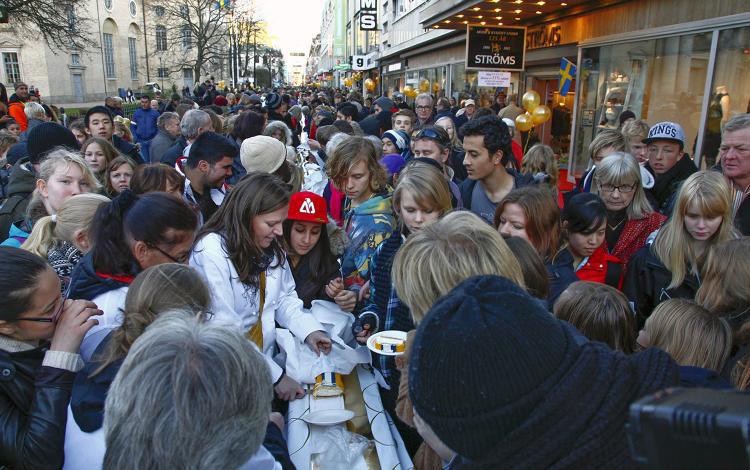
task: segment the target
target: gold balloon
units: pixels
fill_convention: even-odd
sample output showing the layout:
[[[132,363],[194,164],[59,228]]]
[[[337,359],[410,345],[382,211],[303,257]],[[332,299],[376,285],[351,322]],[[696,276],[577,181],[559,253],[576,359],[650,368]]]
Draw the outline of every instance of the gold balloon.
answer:
[[[351,87],[353,82],[351,78],[345,78],[344,81],[344,85],[347,87]]]
[[[364,81],[365,88],[369,91],[371,92],[375,90],[376,86],[376,84],[372,79],[368,78]]]
[[[417,93],[415,89],[410,85],[406,85],[405,87],[404,85],[403,91],[404,95],[410,98],[413,98],[417,96]]]
[[[428,92],[430,89],[430,84],[429,80],[425,79],[422,79],[419,84],[419,90],[422,92]]]
[[[551,118],[551,110],[545,105],[540,105],[533,109],[532,114],[532,120],[534,124],[541,124],[547,121]]]
[[[526,111],[531,112],[540,104],[540,97],[538,93],[534,90],[530,90],[523,95],[522,99],[522,103],[523,107]]]
[[[529,113],[524,113],[517,116],[515,120],[516,124],[516,128],[520,131],[525,132],[530,130],[534,125],[532,117]]]
[[[437,95],[440,90],[440,84],[436,82],[432,84],[432,92]]]

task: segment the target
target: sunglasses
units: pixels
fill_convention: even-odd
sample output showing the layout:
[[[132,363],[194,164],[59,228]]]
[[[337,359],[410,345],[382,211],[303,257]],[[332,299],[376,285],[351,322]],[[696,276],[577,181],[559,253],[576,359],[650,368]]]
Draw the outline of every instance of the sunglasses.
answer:
[[[433,140],[437,141],[440,145],[446,146],[450,143],[446,140],[444,135],[442,135],[434,129],[428,128],[426,129],[421,129],[414,139],[415,140],[419,140],[424,138]]]

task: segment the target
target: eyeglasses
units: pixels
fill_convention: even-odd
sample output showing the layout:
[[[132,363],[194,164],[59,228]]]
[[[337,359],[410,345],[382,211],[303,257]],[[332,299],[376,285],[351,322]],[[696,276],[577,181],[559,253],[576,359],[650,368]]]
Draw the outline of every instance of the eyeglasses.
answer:
[[[59,305],[55,309],[53,315],[49,317],[30,317],[18,318],[12,321],[26,321],[42,323],[56,323],[58,320],[62,312],[70,291],[70,284],[65,292],[60,296],[60,301]]]
[[[178,258],[176,258],[164,250],[153,244],[148,247],[155,249],[170,260],[175,263],[182,264],[187,264],[189,259],[189,252],[183,255]]]
[[[447,146],[449,143],[447,140],[445,135],[441,135],[439,132],[432,128],[426,128],[419,131],[419,132],[414,139],[415,141],[426,138],[436,141],[443,146]]]
[[[419,105],[415,107],[417,108],[415,109],[420,110],[431,110],[432,108],[432,106]]]
[[[609,184],[603,184],[598,187],[603,191],[610,193],[614,192],[615,190],[619,190],[620,193],[626,194],[632,192],[636,188],[636,184],[626,185],[621,185],[617,186]]]

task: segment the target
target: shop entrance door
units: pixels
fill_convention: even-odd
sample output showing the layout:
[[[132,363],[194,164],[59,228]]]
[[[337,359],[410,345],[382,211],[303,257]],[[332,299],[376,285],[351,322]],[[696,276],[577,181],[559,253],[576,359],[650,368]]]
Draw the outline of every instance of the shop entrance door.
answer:
[[[541,126],[537,126],[538,137],[540,142],[550,146],[558,156],[566,161],[570,150],[570,139],[572,127],[572,112],[574,104],[575,91],[575,81],[571,83],[567,96],[560,96],[558,89],[559,81],[555,78],[539,78],[533,77],[532,88],[539,93],[541,104],[546,104],[552,112],[552,118]]]

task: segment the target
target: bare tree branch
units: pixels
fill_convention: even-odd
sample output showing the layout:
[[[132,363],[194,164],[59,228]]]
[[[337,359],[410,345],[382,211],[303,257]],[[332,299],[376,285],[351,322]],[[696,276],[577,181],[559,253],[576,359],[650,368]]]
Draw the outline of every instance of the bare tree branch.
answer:
[[[87,0],[2,0],[2,6],[7,13],[11,25],[19,31],[34,36],[40,36],[47,43],[54,53],[71,50],[85,50],[96,45],[95,37],[91,34],[94,24],[88,17]]]

